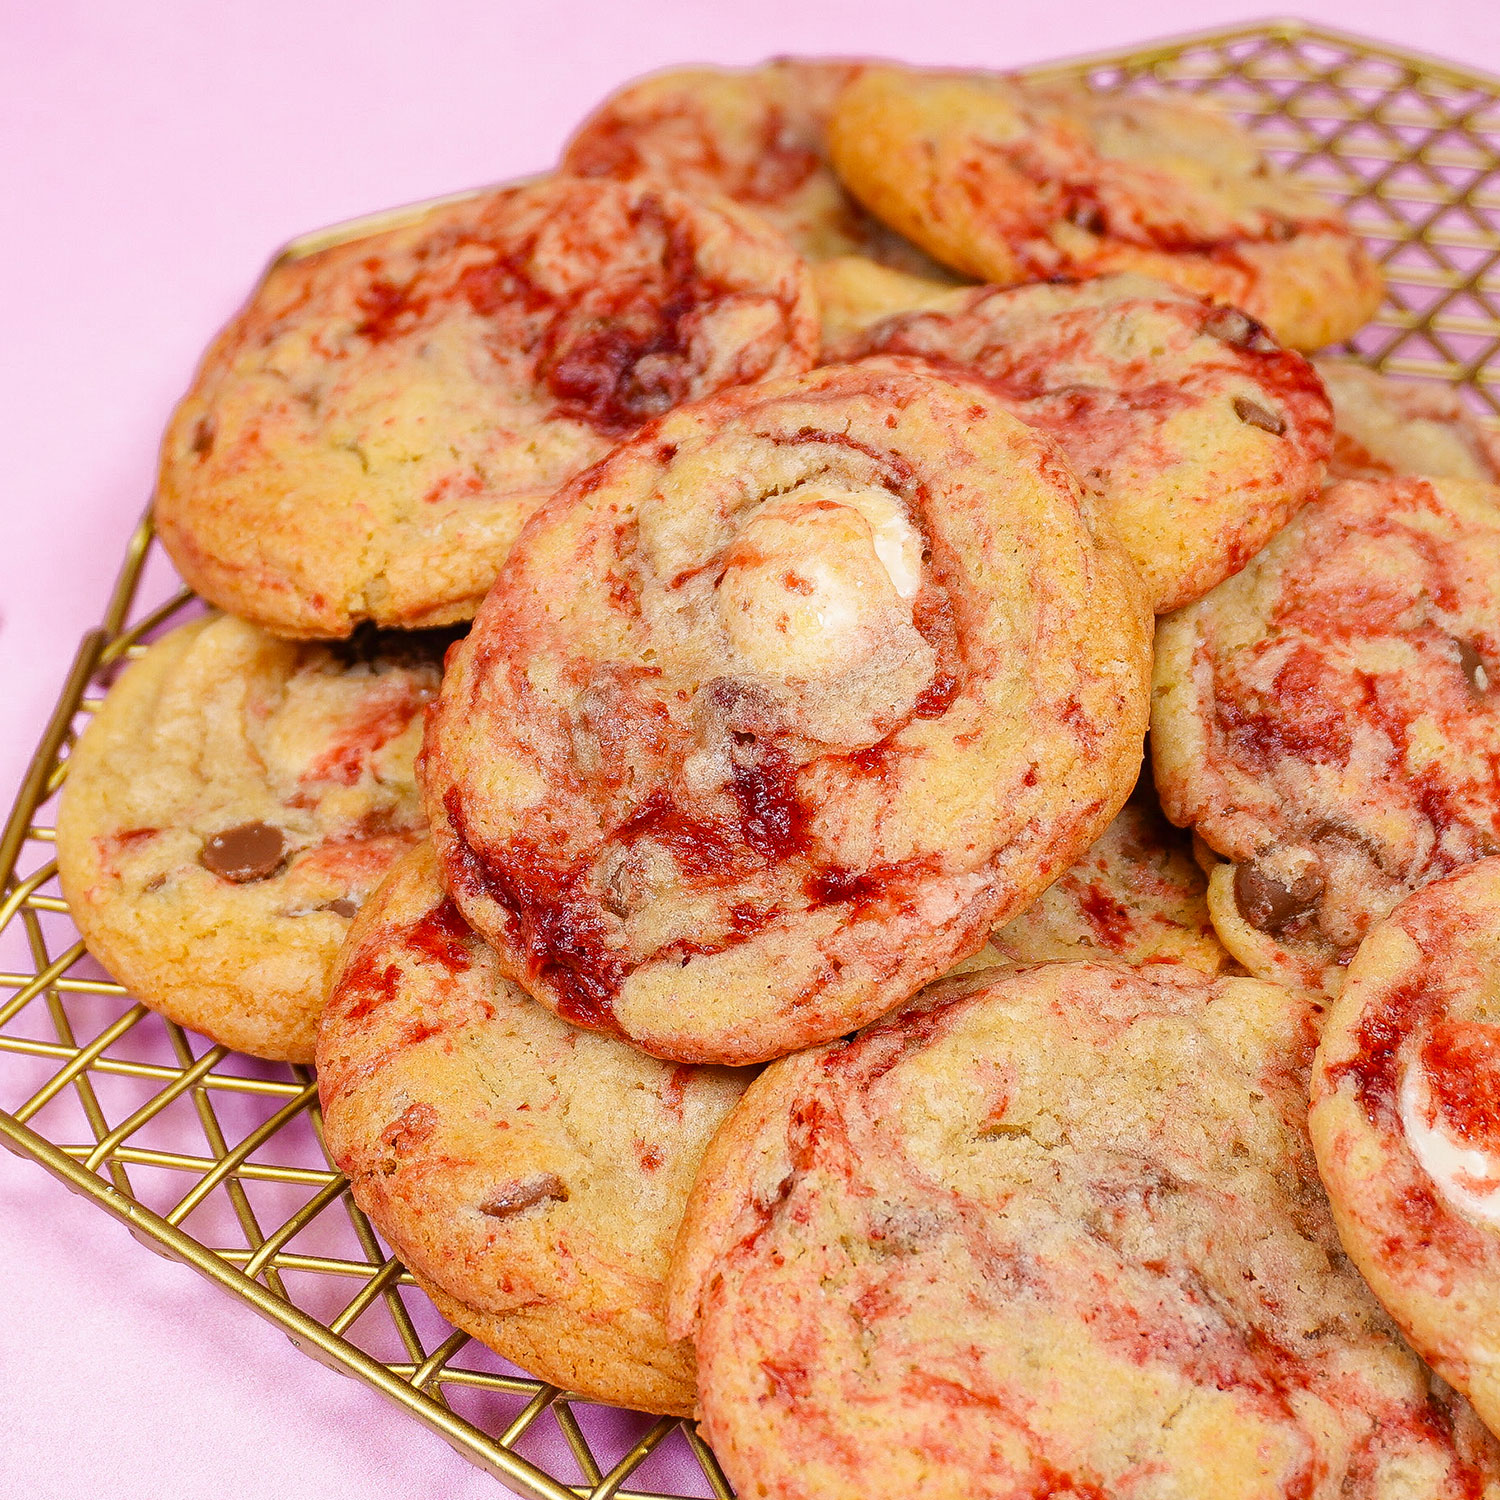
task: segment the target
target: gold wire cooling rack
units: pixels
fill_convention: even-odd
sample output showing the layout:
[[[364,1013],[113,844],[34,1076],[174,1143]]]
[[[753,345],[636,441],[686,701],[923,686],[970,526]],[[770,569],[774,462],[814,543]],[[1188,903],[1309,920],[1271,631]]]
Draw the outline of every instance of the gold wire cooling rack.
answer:
[[[91,961],[70,922],[54,876],[52,810],[75,736],[121,663],[198,605],[184,590],[151,608],[154,575],[163,573],[148,519],[136,531],[101,625],[83,639],[0,841],[0,996],[0,1144],[35,1161],[121,1222],[147,1247],[194,1268],[280,1327],[311,1358],[382,1391],[482,1468],[533,1500],[728,1497],[732,1492],[692,1425],[599,1407],[520,1374],[444,1322],[372,1230],[322,1150],[316,1088],[310,1071],[230,1054],[145,1011]],[[1208,96],[1248,122],[1277,160],[1339,201],[1385,265],[1389,294],[1379,316],[1350,347],[1378,369],[1457,382],[1480,412],[1500,414],[1500,81],[1291,20],[1204,34],[1035,70],[1111,90],[1169,88]],[[292,255],[378,228],[380,218],[310,236],[288,248]]]

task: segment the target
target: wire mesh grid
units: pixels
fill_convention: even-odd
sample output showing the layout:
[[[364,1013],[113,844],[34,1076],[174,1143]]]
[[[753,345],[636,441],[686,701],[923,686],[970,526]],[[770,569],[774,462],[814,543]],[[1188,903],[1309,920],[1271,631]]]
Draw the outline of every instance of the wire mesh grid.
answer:
[[[546,1500],[729,1496],[732,1492],[692,1425],[604,1408],[526,1377],[443,1320],[359,1211],[323,1150],[316,1087],[310,1071],[227,1053],[136,1005],[84,952],[55,881],[52,811],[73,741],[121,665],[157,634],[201,607],[186,591],[171,593],[147,518],[135,533],[101,626],[83,639],[0,842],[0,1143],[37,1162],[127,1226],[144,1246],[189,1265],[283,1328],[309,1357],[376,1387],[517,1493]],[[1338,200],[1387,268],[1388,297],[1379,317],[1350,346],[1370,364],[1396,372],[1457,382],[1482,413],[1500,412],[1500,237],[1490,216],[1500,210],[1500,81],[1291,21],[1218,32],[1037,71],[1081,77],[1101,90],[1181,89],[1211,97],[1248,122],[1276,159]]]

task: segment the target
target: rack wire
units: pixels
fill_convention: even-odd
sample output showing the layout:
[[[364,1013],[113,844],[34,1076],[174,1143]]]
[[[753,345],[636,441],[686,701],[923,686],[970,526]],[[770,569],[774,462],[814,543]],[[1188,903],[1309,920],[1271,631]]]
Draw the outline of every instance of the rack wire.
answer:
[[[172,593],[146,517],[135,532],[100,626],[82,639],[0,841],[0,1144],[34,1161],[124,1225],[145,1247],[188,1265],[282,1329],[307,1356],[378,1389],[473,1462],[529,1500],[687,1500],[733,1494],[692,1424],[613,1410],[528,1378],[444,1322],[363,1216],[323,1150],[315,1083],[309,1069],[265,1063],[215,1047],[137,1005],[84,951],[55,880],[53,810],[76,736],[122,663],[200,606],[185,589]],[[1247,122],[1276,160],[1338,201],[1384,265],[1389,293],[1380,314],[1349,347],[1376,369],[1454,382],[1481,415],[1500,414],[1500,79],[1295,21],[1273,21],[1035,69],[1035,75],[1080,77],[1097,89],[1187,91],[1211,98]],[[283,253],[297,255],[392,222],[390,214],[306,236]]]

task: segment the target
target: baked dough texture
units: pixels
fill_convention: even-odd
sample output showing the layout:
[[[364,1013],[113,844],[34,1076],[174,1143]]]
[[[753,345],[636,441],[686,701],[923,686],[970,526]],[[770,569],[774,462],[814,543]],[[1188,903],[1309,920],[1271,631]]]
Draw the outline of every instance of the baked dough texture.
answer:
[[[1420,885],[1500,849],[1500,792],[1493,772],[1500,746],[1500,709],[1491,675],[1500,656],[1500,513],[1494,488],[1457,480],[1402,479],[1337,484],[1308,506],[1246,569],[1201,601],[1162,622],[1158,631],[1151,740],[1161,804],[1174,822],[1191,825],[1227,862],[1210,877],[1210,906],[1224,944],[1247,968],[1263,976],[1336,994],[1348,961],[1370,928]]]
[[[622,180],[650,175],[696,196],[723,194],[760,214],[780,230],[801,254],[815,262],[843,256],[862,256],[906,272],[952,281],[948,272],[863,209],[847,191],[828,161],[827,124],[841,89],[867,65],[854,59],[781,57],[746,69],[700,66],[668,69],[631,82],[605,100],[571,137],[558,164],[561,172]]]
[[[1052,442],[1009,416],[977,385],[940,378],[915,361],[871,360],[724,395],[669,415],[560,493],[528,528],[450,668],[428,732],[422,779],[444,878],[464,914],[495,946],[505,973],[566,1019],[619,1032],[657,1055],[686,1061],[755,1062],[841,1033],[888,1010],[976,948],[1082,853],[1125,802],[1139,765],[1151,624],[1138,579],[1109,536],[1091,532],[1086,498]]]
[[[752,1085],[709,1149],[678,1240],[669,1293],[669,1329],[695,1337],[703,1429],[738,1493],[770,1500],[1018,1500],[1035,1495],[1117,1500],[1240,1500],[1492,1496],[1500,1492],[1500,1451],[1468,1406],[1416,1359],[1342,1252],[1311,1159],[1305,1121],[1313,1007],[1286,989],[1247,979],[1212,980],[1183,968],[1053,964],[1010,974],[971,975],[933,987],[904,1011],[847,1041],[776,1062]]]
[[[319,1037],[318,1070],[327,1144],[359,1204],[450,1319],[537,1377],[598,1400],[642,1410],[686,1415],[694,1405],[692,1349],[664,1333],[664,1301],[669,1255],[694,1174],[709,1140],[750,1079],[740,1071],[667,1065],[615,1040],[561,1022],[501,976],[489,948],[468,928],[438,882],[430,845],[422,844],[397,865],[352,930]]]
[[[1500,482],[1500,434],[1479,422],[1455,389],[1436,382],[1387,376],[1348,360],[1320,358],[1313,362],[1333,403],[1336,422],[1330,478],[1377,478],[1400,473],[1466,479],[1492,484]]]
[[[275,266],[211,348],[165,433],[155,514],[159,535],[185,579],[211,602],[290,637],[342,637],[364,618],[386,626],[430,626],[471,617],[525,519],[557,487],[670,406],[734,385],[807,369],[817,358],[817,306],[805,264],[767,223],[726,200],[699,201],[657,185],[550,178],[434,209],[412,224]]]
[[[1323,1028],[1314,1069],[1310,1133],[1346,1251],[1414,1346],[1440,1374],[1466,1394],[1492,1430],[1500,1426],[1500,1037],[1495,997],[1500,987],[1500,860],[1492,857],[1425,886],[1370,931],[1349,969],[1347,981]]]
[[[1240,126],[1198,102],[1095,94],[1074,86],[1028,82],[1007,76],[883,66],[867,68],[850,81],[837,101],[829,127],[830,155],[847,186],[874,214],[948,266],[982,281],[1007,285],[1061,275],[1083,277],[1132,269],[1244,309],[1293,348],[1312,349],[1352,335],[1374,315],[1383,287],[1375,262],[1329,203],[1275,171]]]
[[[1331,442],[1332,412],[1318,376],[1304,357],[1280,347],[1262,326],[1242,312],[1140,275],[1120,274],[1073,284],[1044,283],[1008,289],[959,289],[916,310],[897,313],[824,351],[827,359],[851,359],[877,353],[910,355],[981,380],[1015,416],[1057,438],[1079,478],[1099,495],[1100,506],[1140,571],[1160,614],[1188,604],[1244,565],[1322,486]]]
[[[352,915],[425,828],[412,765],[421,740],[423,710],[437,693],[444,636],[382,637],[368,633],[337,647],[288,642],[233,617],[213,616],[184,624],[157,642],[119,678],[71,755],[58,818],[58,874],[74,920],[94,956],[143,1003],[231,1048],[269,1058],[309,1063],[328,981]]]

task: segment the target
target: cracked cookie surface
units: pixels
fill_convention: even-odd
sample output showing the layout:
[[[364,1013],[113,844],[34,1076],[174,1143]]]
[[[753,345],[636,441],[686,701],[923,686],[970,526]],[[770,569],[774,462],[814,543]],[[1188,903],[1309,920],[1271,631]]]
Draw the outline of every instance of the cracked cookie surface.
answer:
[[[211,617],[181,626],[153,645],[115,684],[71,756],[57,824],[59,876],[74,919],[94,956],[140,1000],[177,1022],[243,1052],[300,1062],[310,1061],[327,983],[351,917],[395,862],[426,830],[413,770],[425,707],[437,693],[446,634],[390,638],[371,633],[334,647],[288,642],[233,617]]]
[[[723,198],[710,204],[656,185],[552,178],[430,210],[415,223],[276,265],[210,349],[165,435],[154,520],[182,576],[210,601],[287,636],[339,637],[364,618],[389,626],[428,626],[470,618],[527,516],[560,485],[663,410],[722,388],[806,369],[818,353],[817,304],[804,263],[766,223]]]
[[[446,1316],[534,1375],[596,1399],[641,1410],[687,1415],[693,1407],[692,1349],[664,1333],[664,1296],[669,1255],[695,1170],[709,1139],[749,1081],[742,1071],[667,1065],[615,1040],[561,1022],[500,975],[488,946],[471,932],[439,885],[429,845],[404,858],[359,917],[318,1038],[318,1072],[328,1147],[362,1208],[428,1290]]]
[[[738,1492],[776,1500],[926,1496],[928,1500],[1013,1500],[1044,1495],[1117,1500],[1455,1500],[1500,1494],[1500,1453],[1470,1408],[1416,1359],[1342,1252],[1312,1164],[1305,1123],[1312,1006],[1281,987],[1244,979],[1211,980],[1183,969],[1054,964],[1007,975],[973,975],[934,986],[905,1010],[844,1042],[775,1062],[753,1084],[709,1149],[676,1247],[669,1300],[670,1329],[695,1337],[704,1432]]]
[[[1437,1371],[1467,1395],[1493,1431],[1500,1424],[1500,1160],[1500,1015],[1494,999],[1500,986],[1500,860],[1492,857],[1430,884],[1405,901],[1366,937],[1323,1027],[1313,1074],[1312,1140],[1345,1248],[1406,1335]]]
[[[1128,270],[1152,275],[1246,310],[1293,348],[1312,349],[1351,335],[1373,316],[1383,290],[1377,266],[1331,204],[1273,169],[1241,126],[1200,104],[1174,99],[1111,95],[1005,76],[872,66],[853,78],[839,96],[830,125],[830,156],[849,187],[875,215],[959,272],[1003,286],[1060,275],[1082,277]]]
[[[1151,621],[1138,578],[1111,538],[1094,536],[1085,497],[1052,441],[1012,418],[978,385],[941,378],[915,361],[870,360],[725,395],[668,416],[563,492],[532,523],[450,667],[427,737],[422,780],[445,880],[462,910],[496,947],[506,973],[565,1018],[621,1033],[653,1053],[688,1061],[755,1062],[840,1033],[891,1008],[968,953],[1079,856],[1125,802],[1139,766]]]
[[[1149,278],[1126,273],[1077,283],[959,289],[919,310],[898,313],[834,344],[825,359],[854,359],[877,353],[910,355],[978,379],[1017,417],[1058,439],[1079,479],[1099,494],[1101,508],[1140,571],[1159,614],[1187,605],[1244,565],[1322,487],[1333,421],[1319,378],[1304,357],[1283,348],[1250,316]]]
[[[1370,928],[1420,885],[1500,849],[1500,794],[1492,771],[1500,748],[1500,703],[1491,674],[1500,668],[1500,517],[1494,488],[1458,480],[1404,479],[1340,482],[1310,504],[1242,572],[1158,627],[1151,736],[1156,784],[1168,817],[1195,830],[1226,861],[1210,875],[1210,906],[1225,946],[1254,974],[1336,994],[1348,961]]]

